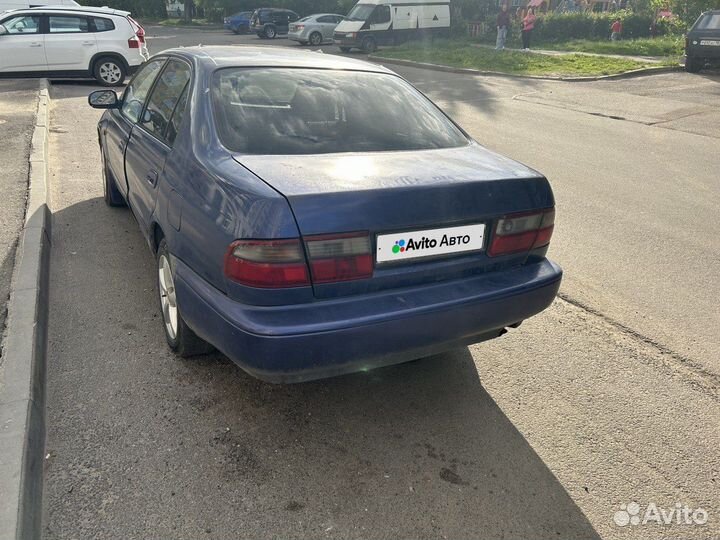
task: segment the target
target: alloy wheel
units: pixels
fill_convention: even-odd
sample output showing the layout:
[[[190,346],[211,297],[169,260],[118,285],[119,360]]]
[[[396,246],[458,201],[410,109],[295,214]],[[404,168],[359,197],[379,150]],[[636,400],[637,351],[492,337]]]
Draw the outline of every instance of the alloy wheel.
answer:
[[[168,336],[173,340],[177,337],[178,325],[178,312],[175,288],[170,262],[167,256],[164,254],[159,257],[158,268],[158,281],[163,320],[165,325]]]
[[[114,63],[110,62],[106,62],[100,65],[99,72],[100,78],[106,83],[111,85],[116,84],[121,80],[122,75],[122,71],[118,65]]]

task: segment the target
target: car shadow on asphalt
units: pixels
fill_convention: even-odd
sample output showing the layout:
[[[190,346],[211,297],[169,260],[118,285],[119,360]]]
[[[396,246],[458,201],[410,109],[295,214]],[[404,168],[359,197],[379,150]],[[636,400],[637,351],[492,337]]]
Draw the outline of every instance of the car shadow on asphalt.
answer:
[[[109,209],[97,197],[55,211],[51,295],[48,443],[46,522],[49,529],[72,531],[100,511],[98,490],[114,489],[112,514],[103,510],[103,526],[146,537],[194,535],[210,529],[216,537],[317,537],[324,536],[378,538],[599,538],[597,533],[571,496],[481,384],[482,358],[474,359],[467,348],[404,364],[341,377],[294,385],[270,385],[252,378],[220,354],[179,360],[166,348],[156,296],[154,260],[127,209]],[[83,473],[78,464],[98,463],[94,477]]]

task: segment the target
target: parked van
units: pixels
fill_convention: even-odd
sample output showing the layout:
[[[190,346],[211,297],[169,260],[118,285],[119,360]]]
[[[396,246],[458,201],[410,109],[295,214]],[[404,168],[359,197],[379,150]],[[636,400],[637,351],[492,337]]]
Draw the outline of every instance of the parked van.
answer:
[[[48,5],[55,6],[78,6],[79,4],[73,0],[0,0],[0,12],[17,9],[25,9],[33,7],[44,6]]]
[[[348,12],[347,19],[337,26],[334,32],[334,40],[343,52],[348,52],[352,48],[359,48],[368,53],[374,52],[379,45],[401,43],[408,40],[434,36],[449,37],[450,25],[450,0],[362,0]]]

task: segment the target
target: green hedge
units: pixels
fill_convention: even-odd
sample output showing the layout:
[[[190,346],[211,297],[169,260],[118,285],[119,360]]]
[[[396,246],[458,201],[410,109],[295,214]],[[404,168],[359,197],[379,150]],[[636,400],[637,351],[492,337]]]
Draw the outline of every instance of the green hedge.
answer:
[[[533,40],[537,42],[562,42],[578,39],[598,40],[609,39],[611,33],[610,28],[614,20],[619,17],[623,24],[623,39],[650,37],[651,16],[635,14],[627,10],[611,13],[573,13],[540,15],[535,25]],[[680,34],[686,30],[681,22],[660,21],[657,26],[657,35]],[[484,41],[494,41],[496,33],[494,24],[487,24],[487,36],[480,37]],[[513,34],[520,32],[521,25],[519,21],[513,21]]]
[[[115,9],[127,11],[136,17],[142,17],[163,18],[167,17],[165,0],[76,0],[82,5],[98,7],[108,7]]]

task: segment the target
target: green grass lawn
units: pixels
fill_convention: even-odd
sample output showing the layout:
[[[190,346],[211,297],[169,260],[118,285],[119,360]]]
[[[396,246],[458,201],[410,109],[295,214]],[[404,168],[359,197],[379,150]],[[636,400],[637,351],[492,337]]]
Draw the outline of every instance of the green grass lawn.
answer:
[[[417,43],[378,50],[377,56],[482,70],[522,75],[553,76],[591,76],[615,74],[646,67],[657,67],[657,64],[620,58],[592,56],[576,54],[552,56],[536,53],[529,53],[518,51],[498,51],[483,47],[477,47],[462,41],[455,41],[421,44]]]
[[[554,50],[592,53],[624,55],[649,56],[657,56],[662,57],[683,55],[684,49],[684,40],[682,36],[665,36],[652,39],[648,38],[622,40],[613,42],[609,40],[603,41],[575,40],[559,43],[539,43],[538,48]]]

